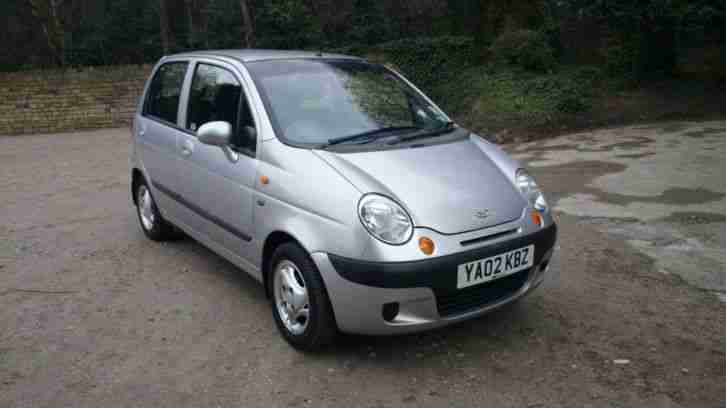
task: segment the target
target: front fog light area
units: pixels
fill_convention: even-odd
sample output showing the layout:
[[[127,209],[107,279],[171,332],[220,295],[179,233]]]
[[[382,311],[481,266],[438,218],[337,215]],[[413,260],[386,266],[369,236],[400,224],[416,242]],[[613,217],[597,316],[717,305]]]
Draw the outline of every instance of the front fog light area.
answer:
[[[399,312],[400,308],[400,304],[397,302],[391,302],[383,305],[382,312],[382,316],[384,320],[390,323],[396,318]]]
[[[520,191],[523,195],[534,208],[543,214],[548,211],[549,207],[545,197],[543,193],[532,176],[524,169],[519,169],[516,174],[515,178],[515,182]]]

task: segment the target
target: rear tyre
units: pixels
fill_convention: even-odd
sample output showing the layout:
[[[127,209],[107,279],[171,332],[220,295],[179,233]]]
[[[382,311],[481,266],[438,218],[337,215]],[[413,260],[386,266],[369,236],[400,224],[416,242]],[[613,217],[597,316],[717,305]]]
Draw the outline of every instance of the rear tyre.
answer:
[[[268,287],[271,292],[272,311],[278,329],[287,342],[297,349],[304,351],[317,351],[333,342],[337,334],[337,328],[331,304],[321,276],[316,266],[303,248],[294,243],[286,243],[281,245],[274,251],[270,263]]]
[[[182,233],[162,217],[147,185],[146,181],[140,181],[137,186],[135,191],[136,199],[136,205],[139,222],[142,230],[149,239],[160,242],[163,241],[175,240],[181,237]]]

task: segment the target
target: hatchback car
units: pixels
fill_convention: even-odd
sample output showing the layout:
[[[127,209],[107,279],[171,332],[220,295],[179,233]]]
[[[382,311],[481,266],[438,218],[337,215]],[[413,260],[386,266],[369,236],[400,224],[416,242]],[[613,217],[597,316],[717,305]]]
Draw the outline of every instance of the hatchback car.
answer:
[[[435,328],[475,317],[513,301],[534,290],[545,278],[556,241],[556,226],[543,194],[526,170],[497,146],[453,123],[430,99],[395,70],[354,57],[314,53],[252,50],[230,50],[187,53],[163,58],[153,70],[133,121],[132,196],[143,232],[152,240],[167,240],[186,233],[260,281],[271,301],[273,318],[285,339],[299,349],[316,349],[330,343],[338,331],[378,335],[400,334]]]

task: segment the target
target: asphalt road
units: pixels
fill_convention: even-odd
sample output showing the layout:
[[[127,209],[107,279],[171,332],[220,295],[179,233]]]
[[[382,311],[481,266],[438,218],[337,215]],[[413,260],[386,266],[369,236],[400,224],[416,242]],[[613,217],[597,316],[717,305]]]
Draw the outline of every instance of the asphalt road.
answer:
[[[558,206],[561,253],[558,278],[525,300],[477,320],[425,334],[385,338],[346,336],[334,347],[319,355],[295,352],[279,337],[261,287],[244,273],[190,239],[164,245],[145,240],[130,203],[128,165],[129,137],[126,129],[57,135],[0,138],[0,407],[124,407],[129,406],[214,407],[724,407],[726,399],[726,304],[718,300],[724,289],[724,235],[726,218],[724,142],[726,123],[694,123],[615,129],[507,147],[530,165]]]

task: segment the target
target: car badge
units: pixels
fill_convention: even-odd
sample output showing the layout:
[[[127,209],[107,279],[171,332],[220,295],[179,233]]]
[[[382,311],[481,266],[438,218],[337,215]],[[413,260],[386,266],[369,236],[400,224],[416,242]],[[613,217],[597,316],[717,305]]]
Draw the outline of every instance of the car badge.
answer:
[[[480,219],[485,219],[490,217],[493,213],[492,211],[488,209],[483,209],[485,210],[479,210],[475,212],[475,216]]]

